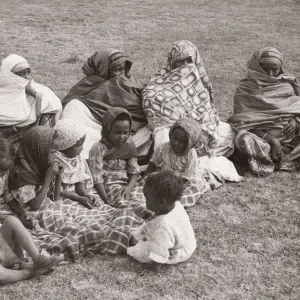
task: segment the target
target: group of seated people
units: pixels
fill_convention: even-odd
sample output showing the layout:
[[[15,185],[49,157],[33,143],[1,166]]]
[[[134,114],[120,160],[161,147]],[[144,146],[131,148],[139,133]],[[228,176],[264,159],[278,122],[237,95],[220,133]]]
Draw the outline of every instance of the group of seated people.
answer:
[[[247,164],[254,175],[265,176],[276,170],[297,170],[300,156],[300,87],[295,77],[284,73],[282,54],[274,48],[268,47],[255,52],[249,62],[246,78],[241,80],[234,95],[234,113],[227,122],[221,121],[214,105],[212,86],[196,46],[189,41],[181,40],[173,44],[168,54],[167,65],[152,76],[143,87],[129,75],[132,63],[124,53],[116,50],[97,52],[87,60],[82,69],[86,76],[71,89],[61,102],[50,89],[35,82],[31,77],[30,66],[24,58],[13,54],[3,60],[0,73],[0,198],[0,219],[4,222],[0,229],[0,282],[7,283],[50,272],[64,258],[75,259],[80,255],[92,253],[126,253],[143,263],[152,263],[156,269],[162,264],[174,264],[187,260],[197,247],[192,227],[184,207],[194,206],[204,193],[221,185],[226,181],[237,182],[243,180],[228,157]],[[32,258],[33,265],[26,266],[21,248]],[[53,255],[44,256],[36,249],[44,249]],[[26,244],[20,237],[26,230],[28,238]],[[33,239],[24,226],[34,232]],[[16,265],[19,270],[9,270]]]

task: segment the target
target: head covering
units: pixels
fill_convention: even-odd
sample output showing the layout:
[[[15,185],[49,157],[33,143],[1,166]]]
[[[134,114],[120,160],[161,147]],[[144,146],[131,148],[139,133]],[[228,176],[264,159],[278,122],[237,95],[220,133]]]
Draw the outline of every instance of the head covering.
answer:
[[[10,171],[9,184],[9,189],[16,189],[25,185],[40,185],[43,183],[44,179],[48,166],[48,158],[52,143],[54,133],[54,129],[42,126],[36,126],[29,129],[24,135],[21,143],[18,149],[14,165]]]
[[[73,146],[86,134],[82,128],[76,124],[73,120],[69,119],[63,119],[58,121],[54,127],[55,133],[55,135],[53,141],[53,145],[57,150],[62,151],[67,149]]]
[[[108,76],[109,70],[112,70],[118,67],[120,64],[125,63],[125,73],[126,77],[129,77],[129,73],[132,63],[127,55],[122,52],[118,50],[109,50],[101,52],[96,52],[90,57],[89,57],[82,68],[84,74],[88,76],[95,75],[105,80],[109,80]]]
[[[247,64],[248,70],[248,77],[253,78],[251,79],[256,79],[256,78],[261,81],[268,82],[271,80],[270,77],[261,66],[261,63],[274,63],[280,67],[280,71],[279,75],[280,75],[284,74],[283,63],[283,55],[276,49],[272,47],[266,47],[259,50],[255,51],[253,55]],[[264,76],[260,76],[256,73],[260,73]]]
[[[130,136],[127,140],[122,146],[118,148],[114,146],[114,145],[110,140],[110,132],[114,123],[116,119],[119,115],[124,114],[128,115],[130,120],[130,132],[131,128],[132,121],[130,113],[126,109],[119,107],[113,107],[108,109],[104,116],[103,120],[102,129],[101,136],[102,134],[101,142],[107,146],[109,150],[104,158],[108,160],[109,159],[127,159],[136,156],[136,147],[133,141]]]
[[[186,133],[188,137],[188,143],[185,150],[183,154],[184,155],[188,154],[190,150],[194,148],[197,152],[198,156],[202,156],[207,153],[210,140],[209,134],[201,128],[201,127],[197,121],[193,119],[188,117],[184,117],[176,121],[171,128],[169,132],[169,137],[171,140],[171,137],[174,132],[177,128],[179,128],[183,129]]]
[[[18,55],[14,54],[10,54],[10,55],[3,59],[2,61],[1,68],[1,72],[4,71],[8,71],[14,73],[25,69],[30,68],[30,66],[27,60],[24,58]]]

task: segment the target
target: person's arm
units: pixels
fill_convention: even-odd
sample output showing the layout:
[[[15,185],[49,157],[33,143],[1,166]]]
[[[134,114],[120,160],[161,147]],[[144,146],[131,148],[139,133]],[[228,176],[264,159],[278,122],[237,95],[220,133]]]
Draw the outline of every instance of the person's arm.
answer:
[[[3,285],[13,283],[27,279],[28,279],[34,276],[35,274],[33,269],[29,269],[15,270],[8,269],[4,267],[0,264],[0,284]]]
[[[104,183],[96,183],[94,186],[98,194],[102,200],[106,203],[108,203],[108,198],[107,194],[105,190]]]
[[[62,167],[61,169],[57,175],[55,180],[54,195],[54,201],[56,201],[60,199],[61,193],[61,189],[62,187],[61,182],[62,184],[61,174],[63,170]]]
[[[80,196],[86,196],[88,195],[88,191],[87,190],[84,182],[79,182],[75,183],[75,189],[76,193]]]
[[[14,199],[10,200],[12,201],[7,202],[8,205],[13,212],[17,214],[20,220],[25,227],[29,229],[33,229],[34,228],[32,220],[29,216],[28,218],[28,212],[26,208],[22,207],[18,201]]]

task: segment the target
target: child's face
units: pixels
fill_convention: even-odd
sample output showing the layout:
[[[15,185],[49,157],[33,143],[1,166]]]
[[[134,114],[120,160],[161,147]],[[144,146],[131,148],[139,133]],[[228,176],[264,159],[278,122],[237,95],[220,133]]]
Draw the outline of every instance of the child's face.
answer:
[[[126,142],[129,137],[130,131],[130,122],[127,120],[119,120],[115,121],[111,129],[110,134],[110,140],[116,147],[120,147]]]
[[[181,67],[181,66],[193,63],[192,58],[193,57],[188,57],[186,58],[185,58],[181,60],[176,61],[174,64],[174,69]]]
[[[69,148],[63,151],[60,151],[65,155],[70,158],[74,158],[79,155],[82,151],[83,149],[83,145],[85,141],[86,135],[84,135],[76,144]]]
[[[116,77],[121,75],[125,75],[125,62],[121,64],[117,67],[116,68],[109,71],[108,76],[110,78]]]
[[[170,138],[170,144],[173,151],[176,155],[180,155],[184,154],[186,148],[188,143],[188,137],[186,133],[183,129],[179,128],[176,128],[172,134]]]
[[[164,207],[164,203],[161,201],[159,199],[156,194],[155,190],[151,187],[149,187],[146,185],[144,185],[143,190],[144,195],[146,199],[146,203],[147,209],[148,209],[156,213],[159,213]]]
[[[280,66],[275,63],[269,62],[267,63],[262,63],[260,64],[263,70],[270,76],[274,77],[278,77],[281,69]]]
[[[12,160],[8,158],[1,158],[0,161],[0,177],[2,177],[7,174],[8,171],[12,165]]]

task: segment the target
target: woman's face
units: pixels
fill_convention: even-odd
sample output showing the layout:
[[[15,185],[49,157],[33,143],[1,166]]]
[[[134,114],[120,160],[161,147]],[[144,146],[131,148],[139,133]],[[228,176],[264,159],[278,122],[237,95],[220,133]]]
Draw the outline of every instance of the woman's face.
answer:
[[[179,60],[174,63],[174,69],[181,67],[181,66],[193,63],[192,57],[189,57],[185,58],[181,60]]]
[[[268,75],[272,77],[278,77],[280,73],[281,69],[281,68],[278,64],[269,62],[266,63],[262,62],[260,64],[262,68],[267,74]]]
[[[130,121],[128,120],[116,120],[111,128],[109,138],[111,142],[112,143],[117,147],[121,147],[126,141],[129,137],[130,131]]]
[[[111,78],[123,75],[127,75],[125,73],[125,62],[119,65],[115,68],[111,70],[109,70],[108,74],[108,78]]]
[[[32,79],[31,72],[32,71],[28,68],[26,69],[24,69],[17,72],[14,72],[14,74],[28,80]]]
[[[175,154],[180,155],[184,154],[186,148],[188,144],[188,137],[186,132],[181,128],[176,128],[173,132],[170,138],[170,144],[172,149]]]
[[[86,135],[84,135],[76,144],[69,148],[60,152],[64,153],[63,154],[69,158],[75,158],[77,156],[81,153],[83,149],[83,145],[85,141],[86,137]]]

